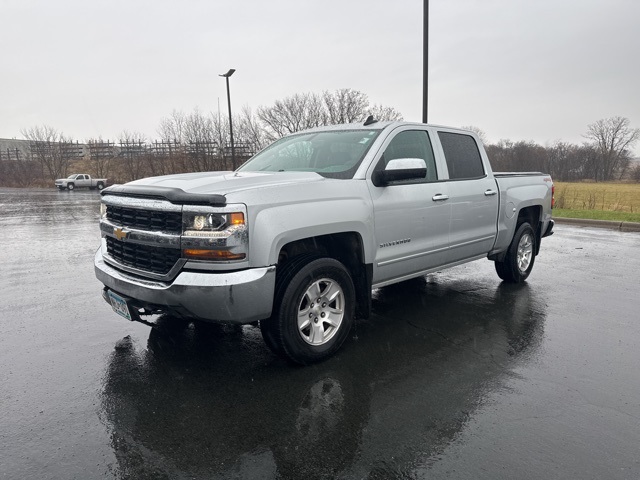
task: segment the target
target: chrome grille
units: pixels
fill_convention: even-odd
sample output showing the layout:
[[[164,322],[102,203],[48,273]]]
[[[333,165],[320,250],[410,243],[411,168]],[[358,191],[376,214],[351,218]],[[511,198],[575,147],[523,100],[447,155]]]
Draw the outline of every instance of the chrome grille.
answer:
[[[159,231],[167,233],[181,234],[182,230],[182,216],[181,212],[168,212],[152,210],[145,210],[113,205],[107,205],[107,220],[116,225],[150,231]]]
[[[163,275],[166,275],[180,258],[181,253],[179,249],[171,248],[160,248],[156,246],[150,246],[128,242],[122,242],[110,237],[106,237],[107,251],[110,256],[121,264],[130,267]]]

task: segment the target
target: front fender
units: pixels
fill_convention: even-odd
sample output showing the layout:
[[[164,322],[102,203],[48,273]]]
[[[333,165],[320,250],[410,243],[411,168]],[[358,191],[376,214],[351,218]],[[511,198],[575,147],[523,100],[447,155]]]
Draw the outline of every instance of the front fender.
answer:
[[[349,232],[355,232],[361,236],[363,242],[365,262],[371,263],[374,251],[374,238],[372,210],[370,204],[366,202],[364,198],[323,200],[267,207],[260,210],[253,219],[253,227],[251,233],[250,257],[252,265],[273,265],[277,263],[279,253],[284,245],[297,240],[331,234]]]

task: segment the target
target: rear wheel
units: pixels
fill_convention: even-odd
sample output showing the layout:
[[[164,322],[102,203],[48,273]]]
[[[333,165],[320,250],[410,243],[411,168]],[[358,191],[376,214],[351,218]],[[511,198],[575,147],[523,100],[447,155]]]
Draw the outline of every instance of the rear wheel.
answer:
[[[290,262],[284,266],[276,286],[276,304],[272,317],[259,323],[266,344],[276,353],[282,355],[296,363],[309,364],[325,359],[335,353],[346,339],[353,323],[355,307],[355,291],[351,277],[345,266],[335,259],[305,255]]]
[[[529,223],[526,222],[519,225],[515,233],[504,260],[495,262],[495,268],[499,277],[506,282],[513,283],[520,283],[526,280],[530,273],[533,267],[535,259],[535,246],[536,238],[533,229]]]
[[[104,184],[101,182],[100,181],[97,185],[97,189],[100,190],[104,189]]]

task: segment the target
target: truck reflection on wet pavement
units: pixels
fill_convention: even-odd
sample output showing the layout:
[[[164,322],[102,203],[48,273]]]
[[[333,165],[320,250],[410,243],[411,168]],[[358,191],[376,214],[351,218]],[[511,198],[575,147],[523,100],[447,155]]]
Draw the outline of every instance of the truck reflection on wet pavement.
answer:
[[[330,478],[378,472],[386,478],[394,477],[436,454],[453,439],[480,403],[487,388],[496,388],[514,365],[539,344],[543,332],[544,312],[533,309],[530,287],[500,285],[493,291],[470,292],[475,286],[466,282],[420,284],[416,280],[410,285],[391,287],[377,291],[374,319],[357,327],[358,337],[338,360],[307,368],[293,368],[285,364],[257,364],[256,356],[264,353],[259,331],[249,327],[230,332],[210,328],[200,333],[198,324],[179,331],[152,330],[146,349],[126,343],[110,356],[101,404],[112,427],[112,443],[122,472],[133,477],[167,475],[175,478],[194,471],[204,478],[217,475],[228,478],[248,468],[277,473],[285,478]],[[478,309],[471,317],[466,313],[472,304]],[[395,461],[384,458],[391,450]]]

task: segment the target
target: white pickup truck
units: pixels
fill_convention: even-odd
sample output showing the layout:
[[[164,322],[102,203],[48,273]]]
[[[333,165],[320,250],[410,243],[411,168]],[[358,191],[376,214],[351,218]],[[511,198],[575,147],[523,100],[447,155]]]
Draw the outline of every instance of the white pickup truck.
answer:
[[[76,188],[85,188],[101,190],[107,186],[107,179],[96,179],[87,174],[73,174],[68,177],[63,179],[55,179],[55,186],[60,190],[73,190]]]
[[[101,220],[102,244],[95,255],[95,273],[104,286],[103,295],[117,313],[131,320],[143,321],[141,315],[164,313],[202,321],[245,324],[258,322],[265,342],[276,353],[302,365],[318,361],[335,353],[349,334],[355,316],[368,317],[373,289],[485,257],[493,261],[499,277],[508,282],[523,282],[530,274],[543,237],[553,234],[553,185],[550,176],[540,173],[493,173],[481,143],[472,131],[408,122],[377,122],[371,118],[363,123],[318,128],[284,137],[254,156],[235,172],[208,172],[155,177],[113,186],[102,191]]]

